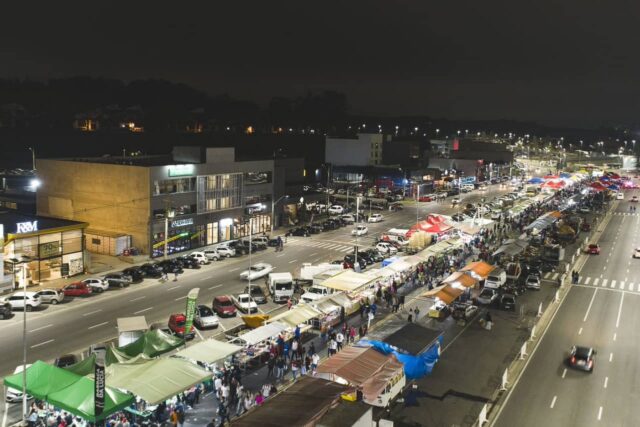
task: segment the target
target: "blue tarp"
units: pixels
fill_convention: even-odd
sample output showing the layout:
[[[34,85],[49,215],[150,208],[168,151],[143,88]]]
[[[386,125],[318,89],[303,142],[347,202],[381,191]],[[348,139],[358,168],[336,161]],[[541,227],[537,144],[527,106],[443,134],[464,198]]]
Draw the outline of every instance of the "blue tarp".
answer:
[[[610,185],[606,188],[608,188],[612,190],[619,190],[619,186],[617,185],[612,185],[614,184]]]
[[[411,380],[418,379],[430,374],[439,358],[440,348],[443,338],[441,334],[425,351],[417,355],[413,355],[402,352],[395,347],[385,342],[369,340],[361,340],[357,345],[369,345],[384,354],[393,354],[403,365],[406,378]]]
[[[383,260],[382,263],[382,267],[385,267],[400,259],[400,258],[396,256],[397,257],[391,257]]]
[[[538,177],[534,177],[527,181],[530,184],[540,184],[545,182],[546,181],[542,178]]]
[[[571,176],[571,174],[564,172],[560,173],[560,178],[570,178]]]

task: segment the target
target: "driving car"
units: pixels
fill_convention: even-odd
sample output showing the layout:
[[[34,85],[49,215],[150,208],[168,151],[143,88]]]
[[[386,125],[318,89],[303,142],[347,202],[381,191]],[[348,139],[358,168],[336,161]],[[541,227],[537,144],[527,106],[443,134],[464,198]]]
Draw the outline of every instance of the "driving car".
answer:
[[[599,245],[595,244],[589,244],[586,250],[584,251],[588,254],[600,255],[600,249]]]
[[[426,196],[420,196],[418,199],[419,202],[431,202],[433,200],[432,196],[428,195],[424,195]]]
[[[0,319],[7,319],[11,317],[12,317],[12,307],[10,303],[6,302],[0,301]]]
[[[484,288],[478,296],[476,301],[480,304],[484,305],[488,305],[492,304],[497,300],[498,296],[496,289],[490,288]]]
[[[362,225],[358,225],[357,227],[352,230],[351,235],[356,236],[362,236],[367,234],[368,233],[368,229],[366,226]]]
[[[580,227],[581,231],[590,231],[591,229],[591,224],[590,224],[586,221],[582,223]]]
[[[195,311],[194,321],[195,326],[199,329],[216,328],[219,326],[219,320],[218,318],[211,308],[205,305],[198,305]]]
[[[195,328],[192,324],[189,331],[185,331],[186,323],[186,317],[182,312],[177,314],[171,314],[168,323],[168,327],[171,332],[177,336],[188,340],[195,338]]]
[[[22,391],[12,388],[7,388],[6,391],[5,398],[6,402],[11,403],[17,403],[23,401],[23,396]],[[16,374],[22,373],[25,368],[22,367],[25,366],[27,370],[31,365],[32,367],[31,363],[26,365],[20,365],[16,367],[13,373]],[[32,400],[33,398],[32,396],[27,394],[27,400]]]
[[[88,278],[81,281],[83,283],[91,288],[91,290],[97,293],[101,293],[109,289],[109,283],[98,278]]]
[[[332,215],[340,215],[344,213],[344,207],[339,205],[333,205],[328,209],[328,213]]]
[[[218,296],[213,299],[212,308],[218,316],[223,317],[231,317],[236,316],[237,310],[232,301],[231,298],[225,295],[226,296]]]
[[[308,230],[304,227],[297,227],[295,228],[290,230],[284,235],[287,236],[295,236],[308,237],[310,234]]]
[[[65,296],[73,297],[88,296],[92,294],[92,288],[89,286],[81,282],[74,282],[62,288]]]
[[[49,303],[53,305],[63,302],[64,298],[64,292],[57,289],[49,288],[45,288],[35,293],[39,296],[42,303]]]
[[[616,194],[616,199],[619,200],[624,200],[624,193],[620,192],[619,192],[617,193]]]
[[[384,218],[382,214],[376,213],[377,214],[373,214],[368,218],[368,222],[373,223],[379,222],[383,221]]]
[[[529,275],[526,280],[525,285],[527,289],[541,290],[540,289],[540,279],[538,276],[534,275]]]
[[[577,210],[581,213],[590,213],[591,211],[589,207],[585,206],[582,206]]]
[[[516,299],[515,295],[506,293],[500,297],[499,304],[500,308],[504,310],[515,311],[516,307]]]
[[[240,273],[240,278],[246,280],[254,280],[258,279],[267,275],[274,270],[273,266],[267,263],[258,263],[251,266],[250,269],[244,271]]]
[[[239,294],[235,296],[232,296],[232,300],[235,306],[241,311],[245,313],[249,313],[249,314],[257,312],[257,305],[255,301],[251,298],[249,294]]]
[[[589,372],[593,371],[596,352],[592,347],[577,346],[573,345],[569,351],[569,354],[567,360],[568,365],[573,368]]]
[[[452,205],[456,205],[460,203],[460,198],[454,197],[451,201]]]
[[[251,287],[247,286],[244,290],[244,293],[249,294],[254,301],[258,304],[263,304],[267,303],[267,299],[264,291],[261,286],[257,285],[252,285]]]

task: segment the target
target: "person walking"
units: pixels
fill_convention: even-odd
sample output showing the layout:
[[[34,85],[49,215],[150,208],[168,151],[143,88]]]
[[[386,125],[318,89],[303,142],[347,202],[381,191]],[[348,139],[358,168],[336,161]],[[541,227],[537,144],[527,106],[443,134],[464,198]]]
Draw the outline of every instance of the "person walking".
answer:
[[[274,374],[275,362],[276,364],[275,358],[272,354],[269,359],[267,364],[268,368],[267,377],[268,378],[272,377]]]
[[[341,351],[343,346],[344,338],[344,336],[341,331],[336,334],[336,340],[335,338],[336,344],[336,349],[337,351]]]
[[[296,381],[299,368],[299,363],[297,360],[293,360],[291,363],[291,369],[293,380],[294,381]]]
[[[336,340],[332,337],[329,342],[328,347],[328,352],[330,357],[336,354],[337,350],[337,344]]]
[[[312,375],[314,375],[316,374],[316,370],[320,360],[320,358],[318,354],[314,352],[312,356],[311,357],[311,367]]]
[[[220,425],[224,427],[226,421],[230,424],[231,424],[230,418],[229,411],[227,407],[227,402],[223,400],[224,401],[221,401],[218,407],[217,413],[220,420]]]

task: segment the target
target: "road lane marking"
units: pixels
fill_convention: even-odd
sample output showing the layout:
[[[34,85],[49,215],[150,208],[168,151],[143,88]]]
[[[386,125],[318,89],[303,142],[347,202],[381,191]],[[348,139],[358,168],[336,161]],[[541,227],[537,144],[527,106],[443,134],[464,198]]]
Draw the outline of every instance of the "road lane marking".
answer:
[[[82,314],[83,317],[89,316],[93,314],[99,313],[99,312],[103,311],[102,309],[98,309],[87,313]]]
[[[616,280],[612,280],[610,284],[611,289],[612,288],[615,288]]]
[[[625,288],[625,282],[620,282],[620,284],[619,288],[622,290],[626,289]]]
[[[598,415],[597,419],[600,420],[601,420],[602,416],[603,408],[601,405],[599,408]]]
[[[167,292],[168,291],[174,290],[180,288],[180,286],[172,286],[174,287],[167,288]]]
[[[599,278],[595,278],[593,285],[594,286],[598,286]]]
[[[602,282],[602,287],[606,287],[608,280],[609,279],[603,279]]]
[[[153,307],[148,307],[150,308],[146,308],[142,310],[132,313],[134,314],[140,314],[144,312],[149,311],[153,309]]]
[[[551,276],[551,272],[547,272],[546,274],[545,272],[544,278],[547,279]]]
[[[27,332],[31,333],[39,331],[53,326],[53,324],[49,324],[47,325],[30,330]]]
[[[280,255],[276,255],[276,257],[281,257],[285,255],[283,254],[278,254]]]
[[[634,291],[634,283],[632,282],[628,284],[629,288],[629,291]]]
[[[174,299],[174,301],[179,301],[183,299],[186,299],[187,297],[187,295],[180,297]]]
[[[200,279],[200,281],[205,281],[213,278],[213,276],[210,276]]]
[[[557,398],[557,396],[554,396],[550,405],[550,408],[553,409],[555,405]]]
[[[616,328],[620,327],[619,326],[621,314],[621,312],[624,300],[625,293],[622,293],[622,294],[619,307],[616,323]]]
[[[605,377],[604,383],[604,387],[606,390],[608,383],[608,377]]]
[[[612,362],[613,357],[613,353],[610,353],[609,360],[609,362]]]
[[[589,305],[585,314],[584,319],[583,317],[583,322],[586,322],[587,319],[591,308],[598,290],[597,287],[594,291],[594,292]]]
[[[36,348],[50,343],[55,341],[54,339],[50,339],[50,340],[45,341],[41,343],[34,345],[33,345],[29,348]]]
[[[96,325],[95,325],[88,327],[89,330],[102,326],[106,325],[110,322],[107,321]]]
[[[212,290],[220,287],[224,285],[220,284],[218,285],[217,285],[207,288],[210,290]]]
[[[583,328],[581,327],[578,332],[578,335],[581,335],[583,330]]]
[[[230,269],[229,272],[233,272],[239,270],[240,268],[241,267],[236,267],[238,268]]]
[[[290,261],[289,260],[289,264],[290,264],[294,263],[298,261],[299,260],[295,259]]]
[[[588,285],[591,280],[591,277],[587,277],[584,283],[586,285]]]
[[[613,337],[613,341],[616,341],[617,337],[617,333],[614,333]]]
[[[567,369],[565,368],[562,374],[562,378],[564,379],[566,375],[567,371]]]
[[[313,253],[308,256],[311,257],[312,257],[318,254],[319,253]]]
[[[145,297],[146,299],[146,296],[142,296],[131,300],[131,302],[133,302],[144,299]]]
[[[554,273],[551,279],[552,280],[556,280],[558,278],[559,274],[560,273],[555,272],[557,273]]]

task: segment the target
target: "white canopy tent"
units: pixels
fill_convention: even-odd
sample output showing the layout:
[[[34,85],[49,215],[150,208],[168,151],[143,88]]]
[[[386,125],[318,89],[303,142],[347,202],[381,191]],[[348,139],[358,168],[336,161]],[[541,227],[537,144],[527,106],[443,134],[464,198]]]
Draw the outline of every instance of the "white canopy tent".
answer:
[[[279,322],[272,322],[258,328],[249,331],[231,340],[232,343],[237,342],[241,342],[247,345],[254,345],[259,343],[268,339],[276,336],[287,329],[289,326]]]
[[[211,364],[223,359],[242,350],[240,346],[226,342],[216,340],[212,339],[208,339],[197,343],[190,346],[185,349],[178,351],[175,355],[187,359]]]

